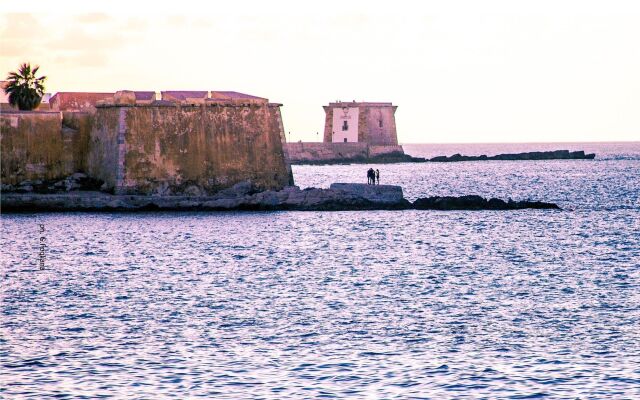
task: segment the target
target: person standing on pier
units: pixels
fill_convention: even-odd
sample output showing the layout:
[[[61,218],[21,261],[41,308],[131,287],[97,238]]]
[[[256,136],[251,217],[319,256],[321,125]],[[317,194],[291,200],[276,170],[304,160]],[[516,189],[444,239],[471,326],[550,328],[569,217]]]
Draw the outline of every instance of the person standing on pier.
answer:
[[[375,178],[377,182],[377,185],[381,184],[380,183],[380,173],[379,169],[376,169],[375,172]]]
[[[367,178],[368,180],[367,184],[375,184],[375,173],[373,169],[371,167],[367,172]]]

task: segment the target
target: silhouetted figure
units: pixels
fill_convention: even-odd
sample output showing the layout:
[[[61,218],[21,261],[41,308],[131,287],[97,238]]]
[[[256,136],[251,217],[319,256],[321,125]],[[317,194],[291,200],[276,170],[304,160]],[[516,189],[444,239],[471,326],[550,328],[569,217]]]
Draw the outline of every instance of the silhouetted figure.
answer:
[[[375,172],[371,167],[367,172],[368,184],[375,184]]]
[[[375,178],[377,182],[378,186],[380,183],[380,174],[379,169],[376,169],[375,172]]]

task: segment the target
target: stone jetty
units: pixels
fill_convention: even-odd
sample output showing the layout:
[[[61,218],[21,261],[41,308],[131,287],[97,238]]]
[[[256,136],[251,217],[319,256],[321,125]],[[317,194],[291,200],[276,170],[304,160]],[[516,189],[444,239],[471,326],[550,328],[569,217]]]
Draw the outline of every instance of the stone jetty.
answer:
[[[289,186],[277,191],[257,191],[250,182],[242,182],[211,196],[116,195],[92,190],[85,191],[77,190],[56,193],[12,192],[3,192],[1,198],[1,209],[2,213],[13,212],[51,212],[84,211],[237,211],[245,210],[264,211],[292,210],[309,211],[393,210],[513,210],[529,208],[540,209],[560,209],[556,204],[533,201],[505,201],[498,199],[485,199],[479,196],[443,197],[420,198],[412,203],[403,197],[402,187],[390,185],[371,185],[352,183],[333,183],[329,189],[312,188],[302,189],[296,186]]]

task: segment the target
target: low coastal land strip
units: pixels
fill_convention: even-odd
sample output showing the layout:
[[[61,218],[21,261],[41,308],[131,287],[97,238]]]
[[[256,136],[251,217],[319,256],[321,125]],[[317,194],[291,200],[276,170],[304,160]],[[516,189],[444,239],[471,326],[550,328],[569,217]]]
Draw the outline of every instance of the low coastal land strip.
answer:
[[[412,202],[404,198],[402,188],[394,185],[369,185],[354,183],[333,183],[329,189],[315,188],[300,189],[296,186],[288,186],[281,190],[256,191],[251,182],[241,182],[212,196],[117,195],[91,190],[84,191],[80,190],[62,193],[2,193],[1,204],[1,212],[6,213],[24,212],[117,211],[282,211],[290,210],[307,211],[405,210],[503,210],[538,209],[561,209],[556,204],[537,201],[506,201],[494,198],[487,199],[474,195],[456,197],[440,196],[420,198]]]
[[[555,150],[553,151],[542,151],[518,153],[502,154],[491,156],[484,155],[474,156],[467,156],[459,154],[454,154],[450,156],[437,156],[432,158],[414,157],[401,151],[395,151],[367,156],[360,154],[341,154],[337,157],[333,158],[312,157],[296,158],[290,158],[290,163],[300,165],[318,165],[341,164],[376,163],[382,164],[412,162],[412,163],[435,162],[453,162],[476,161],[524,161],[547,160],[589,160],[593,159],[597,156],[592,153],[587,154],[583,151]]]

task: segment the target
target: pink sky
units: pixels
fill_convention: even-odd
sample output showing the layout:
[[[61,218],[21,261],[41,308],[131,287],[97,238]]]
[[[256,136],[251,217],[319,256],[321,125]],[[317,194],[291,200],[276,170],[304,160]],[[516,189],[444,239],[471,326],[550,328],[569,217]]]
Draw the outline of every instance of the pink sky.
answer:
[[[213,2],[181,2],[179,7],[117,1],[102,6],[83,2],[29,2],[28,7],[4,2],[0,14],[0,74],[5,75],[24,61],[40,64],[49,91],[182,90],[233,90],[265,97],[282,104],[286,132],[292,131],[292,140],[314,140],[325,124],[322,105],[335,100],[391,101],[399,107],[396,116],[400,142],[500,142],[640,140],[640,23],[640,7],[634,1],[426,1],[417,6],[399,2],[346,2],[328,1],[311,6],[282,1],[265,3],[250,1],[233,4]]]

